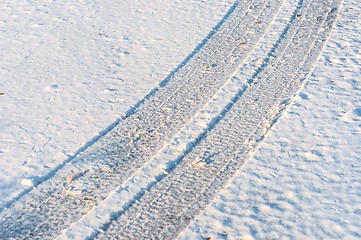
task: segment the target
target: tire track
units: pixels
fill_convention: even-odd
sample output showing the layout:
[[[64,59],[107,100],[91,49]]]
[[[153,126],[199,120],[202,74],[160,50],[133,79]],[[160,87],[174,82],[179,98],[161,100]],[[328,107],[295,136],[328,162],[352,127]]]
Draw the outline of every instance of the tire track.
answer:
[[[3,210],[0,214],[0,237],[5,238],[12,238],[19,239],[34,238],[49,239],[55,237],[65,228],[85,214],[104,199],[112,189],[120,185],[149,159],[205,104],[233,73],[250,52],[266,30],[281,4],[281,1],[252,0],[238,5],[221,27],[189,62],[174,75],[168,84],[161,89],[141,106],[137,112],[127,118],[91,148],[90,148],[78,159],[62,169],[48,181],[42,184],[8,208]]]
[[[282,112],[290,100],[302,85],[303,81],[311,70],[331,30],[337,14],[338,0],[331,1],[318,0],[304,2],[300,10],[296,15],[293,25],[278,46],[273,55],[255,75],[252,79],[253,83],[243,95],[239,95],[230,110],[226,110],[227,114],[212,130],[180,163],[178,167],[146,194],[117,220],[112,222],[106,232],[98,234],[98,238],[103,239],[115,238],[120,239],[171,239],[177,236],[178,232],[186,227],[189,223],[213,198],[226,182],[245,162],[255,147],[263,138],[269,129]]]

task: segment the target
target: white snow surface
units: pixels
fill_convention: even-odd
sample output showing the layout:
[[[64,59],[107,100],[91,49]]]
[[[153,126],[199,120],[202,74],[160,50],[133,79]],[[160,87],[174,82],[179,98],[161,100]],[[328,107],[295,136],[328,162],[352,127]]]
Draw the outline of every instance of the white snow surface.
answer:
[[[23,190],[32,186],[44,176],[51,174],[56,167],[73,158],[104,133],[108,126],[114,125],[124,114],[169,75],[195,48],[221,19],[234,2],[230,0],[221,1],[179,0],[175,1],[165,0],[82,1],[66,0],[64,1],[3,1],[0,13],[0,94],[0,140],[0,206],[14,198]]]
[[[360,53],[361,25],[360,21],[361,3],[354,0],[344,2],[335,28],[312,74],[289,108],[272,129],[262,144],[247,163],[227,185],[202,214],[197,217],[186,230],[180,234],[179,239],[361,239],[361,74],[361,57]]]
[[[168,0],[79,1],[68,0],[59,2],[39,1],[35,2],[5,1],[0,12],[0,90],[0,138],[0,207],[34,184],[39,178],[52,172],[58,165],[70,160],[104,133],[105,129],[116,122],[186,58],[218,22],[232,5],[233,1]],[[361,25],[360,21],[361,5],[357,0],[344,0],[336,26],[312,74],[305,85],[250,159],[207,208],[180,234],[179,239],[322,239],[361,239],[361,57],[360,53]],[[158,155],[128,182],[137,182],[140,188],[162,172],[163,163],[158,159],[172,159],[182,153],[186,147],[183,141],[190,141],[222,107],[262,60],[255,58],[259,52],[267,52],[287,21],[295,6],[293,0],[287,0],[280,12],[278,19],[250,56],[251,66],[244,65],[218,94],[220,99],[210,103]],[[99,217],[98,213],[117,211],[124,203],[119,202],[121,191],[113,191],[101,205],[72,227],[78,232],[77,236],[70,228],[69,236],[85,237],[92,234],[93,230],[106,221],[108,216]],[[137,189],[126,194],[137,194]]]

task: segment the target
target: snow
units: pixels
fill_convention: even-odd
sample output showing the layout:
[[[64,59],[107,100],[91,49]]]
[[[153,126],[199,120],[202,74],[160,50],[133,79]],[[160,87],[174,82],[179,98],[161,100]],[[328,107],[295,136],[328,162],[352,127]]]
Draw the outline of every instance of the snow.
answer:
[[[232,1],[165,1],[161,0],[151,1],[79,1],[68,0],[59,2],[40,1],[36,3],[27,2],[5,1],[0,14],[0,73],[1,77],[0,84],[1,97],[0,114],[0,207],[15,197],[22,191],[52,174],[54,169],[72,159],[105,133],[107,128],[117,123],[124,114],[162,81],[188,56],[225,14],[233,3]]]
[[[169,170],[177,165],[177,159],[181,157],[193,147],[189,142],[195,142],[201,134],[212,126],[212,120],[217,119],[221,111],[229,104],[229,100],[237,93],[240,87],[245,84],[235,77],[228,80],[224,85],[208,103],[196,114],[192,120],[188,123],[151,159],[124,183],[119,187],[110,193],[108,197],[101,203],[95,207],[85,215],[78,221],[74,223],[60,235],[57,239],[88,239],[95,235],[97,231],[101,231],[103,225],[108,222],[121,212],[128,210],[131,204],[142,197],[146,191],[148,191],[163,179],[169,174]],[[202,167],[202,163],[195,162],[197,167]]]
[[[248,162],[212,203],[188,228],[180,234],[179,239],[198,239],[210,237],[214,239],[357,239],[361,237],[360,215],[361,211],[361,131],[361,102],[360,33],[360,22],[357,18],[361,12],[361,4],[354,1],[344,2],[337,24],[316,68],[302,90],[296,97],[286,113],[281,118]]]
[[[59,2],[40,1],[36,3],[11,1],[4,1],[0,16],[0,183],[0,208],[25,190],[37,185],[45,176],[52,175],[57,168],[75,157],[118,123],[125,113],[170,74],[195,48],[229,9],[233,1],[198,0],[180,1],[157,0],[91,1],[79,1],[67,0]],[[361,238],[361,129],[361,85],[360,24],[361,4],[354,0],[344,1],[337,24],[309,80],[251,158],[213,202],[179,235],[180,239],[193,239],[210,237],[214,239],[250,239],[313,238],[352,239]],[[162,160],[174,159],[188,149],[187,145],[227,103],[227,99],[237,91],[246,75],[251,73],[261,61],[255,58],[260,51],[267,52],[295,7],[294,1],[286,1],[276,23],[250,57],[252,65],[244,65],[206,107],[148,164],[128,180],[129,186],[138,188],[125,191],[124,187],[112,192],[106,200],[72,227],[79,232],[70,230],[69,236],[84,238],[112,216],[102,214],[116,212],[162,174],[162,170],[173,163]]]

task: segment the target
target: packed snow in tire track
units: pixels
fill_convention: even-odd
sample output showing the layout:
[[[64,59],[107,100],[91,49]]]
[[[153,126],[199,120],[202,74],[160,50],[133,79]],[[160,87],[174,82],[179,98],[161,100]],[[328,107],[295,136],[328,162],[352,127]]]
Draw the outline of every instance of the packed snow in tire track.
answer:
[[[144,103],[137,112],[122,122],[117,127],[90,149],[85,152],[83,156],[61,170],[50,180],[40,185],[26,196],[1,213],[1,236],[23,238],[45,236],[49,238],[55,236],[72,222],[78,219],[105,198],[111,190],[120,185],[148,160],[186,123],[205,105],[248,55],[269,25],[270,21],[280,5],[279,1],[272,1],[271,6],[263,1],[255,1],[237,4],[223,26],[210,39],[198,53],[177,73],[173,77],[170,82],[155,95]]]

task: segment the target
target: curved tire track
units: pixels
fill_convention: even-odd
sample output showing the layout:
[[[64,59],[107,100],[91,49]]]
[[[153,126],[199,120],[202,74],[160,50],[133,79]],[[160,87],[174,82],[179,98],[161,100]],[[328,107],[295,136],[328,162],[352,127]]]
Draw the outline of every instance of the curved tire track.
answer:
[[[0,214],[0,236],[5,239],[9,238],[22,239],[33,238],[50,239],[56,236],[65,228],[85,214],[93,207],[98,204],[108,195],[111,190],[120,185],[150,158],[186,123],[192,118],[197,111],[209,101],[213,95],[233,73],[250,52],[267,28],[281,4],[281,1],[252,0],[241,4],[237,4],[233,12],[226,20],[222,26],[187,64],[174,75],[169,83],[148,100],[143,103],[137,112],[127,118],[95,145],[84,153],[81,157],[64,168],[48,181],[42,184],[8,208],[3,210]]]
[[[198,145],[187,155],[182,160],[178,166],[157,184],[117,220],[113,221],[105,232],[99,234],[98,239],[171,239],[177,236],[178,232],[186,227],[189,223],[213,198],[226,182],[244,163],[257,144],[261,140],[294,95],[302,85],[303,81],[311,70],[330,32],[336,18],[339,1],[311,0],[304,2],[292,25],[267,64],[253,77],[251,86],[241,95],[236,96],[233,106],[226,115]]]

